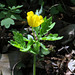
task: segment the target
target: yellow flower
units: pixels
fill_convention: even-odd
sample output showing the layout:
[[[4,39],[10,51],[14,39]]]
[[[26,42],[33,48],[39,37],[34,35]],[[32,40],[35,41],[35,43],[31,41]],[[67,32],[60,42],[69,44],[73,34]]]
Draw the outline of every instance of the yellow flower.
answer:
[[[41,15],[39,16],[33,13],[35,12],[31,11],[27,13],[27,21],[29,25],[29,26],[33,27],[37,27],[41,25],[44,21],[42,16]]]

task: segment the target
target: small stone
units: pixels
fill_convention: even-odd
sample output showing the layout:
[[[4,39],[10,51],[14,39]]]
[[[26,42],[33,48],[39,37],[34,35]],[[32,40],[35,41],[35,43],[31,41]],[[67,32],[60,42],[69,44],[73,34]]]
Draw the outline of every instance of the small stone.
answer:
[[[75,70],[75,60],[71,59],[69,63],[68,62],[68,67],[71,72],[74,72]]]

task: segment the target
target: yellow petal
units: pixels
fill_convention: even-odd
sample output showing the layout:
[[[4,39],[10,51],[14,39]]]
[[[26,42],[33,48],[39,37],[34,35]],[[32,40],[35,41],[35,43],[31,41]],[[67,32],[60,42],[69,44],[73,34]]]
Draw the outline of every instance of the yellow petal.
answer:
[[[27,11],[27,16],[33,16],[34,14],[34,12],[32,11],[28,12]]]
[[[33,24],[32,16],[27,16],[27,21],[30,26],[34,25]]]
[[[39,19],[42,20],[43,20],[43,18],[40,14]]]

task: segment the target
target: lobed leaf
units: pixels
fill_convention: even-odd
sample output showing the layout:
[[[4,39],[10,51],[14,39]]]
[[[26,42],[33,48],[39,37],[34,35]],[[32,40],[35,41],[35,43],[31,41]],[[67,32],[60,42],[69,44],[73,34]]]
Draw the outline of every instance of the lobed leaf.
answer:
[[[10,12],[14,13],[18,13],[18,14],[22,12],[22,10],[17,9]]]
[[[4,8],[5,6],[5,5],[0,3],[0,8]]]
[[[50,11],[50,12],[52,15],[57,14],[59,13],[59,9],[58,11],[56,7],[52,7]]]
[[[59,40],[63,38],[63,35],[62,37],[58,37],[58,34],[50,34],[47,36],[41,37],[40,40],[44,40],[53,41]]]
[[[19,6],[13,6],[8,8],[12,10],[18,9],[24,6],[22,5],[17,5]]]
[[[22,34],[17,31],[15,31],[17,32],[13,31],[14,37],[13,35],[14,42],[13,40],[9,41],[10,44],[20,49],[21,52],[26,52],[30,50],[33,43],[33,39],[31,38],[30,40],[24,37],[23,36]],[[29,42],[26,44],[25,41]]]
[[[44,45],[41,43],[40,42],[41,47],[45,50],[47,51],[48,49],[44,46],[46,45]]]
[[[25,47],[25,43],[23,37],[23,35],[17,31],[18,32],[13,31],[14,36],[13,37],[14,40],[23,47]]]
[[[11,14],[10,18],[20,20],[22,20],[21,16],[17,14]]]
[[[52,17],[48,18],[50,19],[46,19],[45,17],[44,21],[41,25],[40,33],[42,37],[44,35],[47,33],[49,32],[47,31],[49,31],[54,27],[55,23],[56,22],[52,23]]]
[[[51,52],[47,49],[49,48],[44,47],[46,46],[44,45],[41,43],[40,42],[41,48],[42,46],[41,53],[44,55],[46,55],[50,53]]]
[[[5,26],[5,28],[9,28],[11,26],[9,25],[14,25],[15,24],[13,19],[9,18],[4,18],[6,19],[1,20],[1,26]]]
[[[41,49],[41,53],[44,55],[48,55],[50,52],[51,51],[47,50]]]

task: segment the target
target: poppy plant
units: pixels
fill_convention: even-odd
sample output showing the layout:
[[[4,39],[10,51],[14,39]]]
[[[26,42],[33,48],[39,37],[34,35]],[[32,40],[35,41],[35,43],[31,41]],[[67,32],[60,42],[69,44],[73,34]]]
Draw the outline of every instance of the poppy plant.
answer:
[[[64,37],[58,37],[58,34],[51,34],[51,33],[48,35],[44,35],[48,33],[48,31],[50,31],[55,25],[55,21],[53,24],[52,21],[52,17],[51,17],[47,19],[46,16],[43,20],[43,18],[40,14],[39,16],[35,14],[34,13],[33,11],[29,11],[27,14],[27,19],[28,25],[32,27],[32,31],[33,35],[34,36],[27,34],[27,37],[25,37],[20,33],[17,31],[18,32],[13,31],[14,37],[13,35],[14,41],[13,40],[9,41],[10,44],[20,49],[21,52],[29,52],[33,54],[33,75],[36,75],[36,59],[37,55],[46,55],[50,53],[49,49],[47,48],[46,47],[43,43],[40,42],[41,40],[54,41],[62,39]],[[36,37],[35,36],[36,33]],[[37,39],[35,38],[37,37]]]

